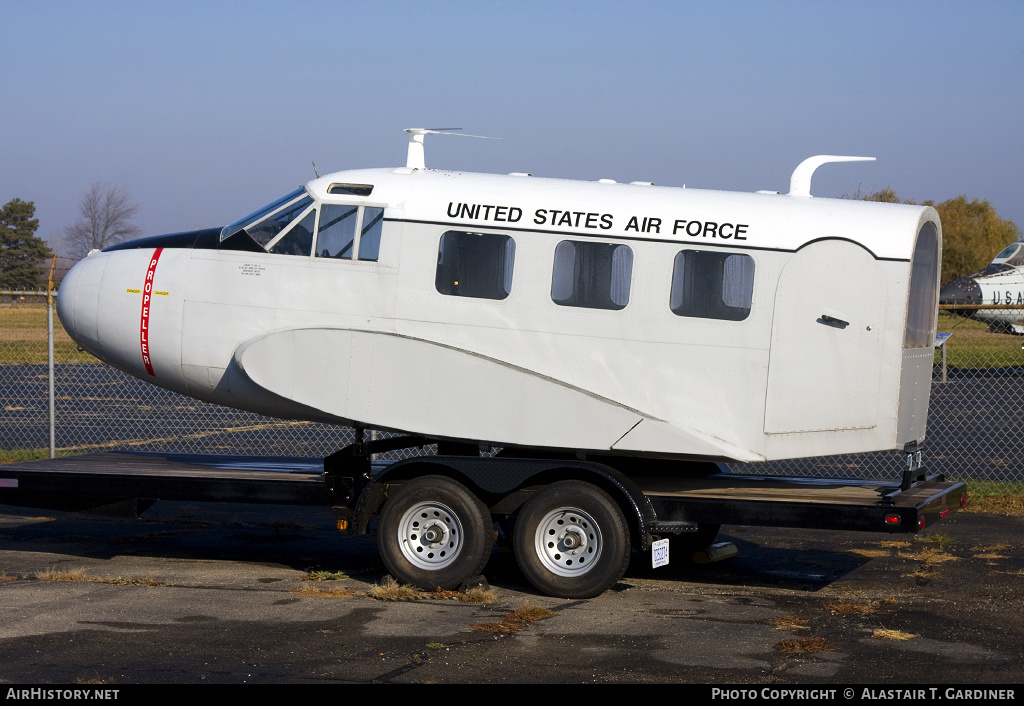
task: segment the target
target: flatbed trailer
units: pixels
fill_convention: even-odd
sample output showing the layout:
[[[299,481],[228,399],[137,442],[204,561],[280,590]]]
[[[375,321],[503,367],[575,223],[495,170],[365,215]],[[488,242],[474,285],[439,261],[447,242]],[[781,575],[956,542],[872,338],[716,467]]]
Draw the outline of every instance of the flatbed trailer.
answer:
[[[0,465],[0,503],[78,510],[107,506],[127,500],[175,500],[303,505],[332,505],[332,498],[324,482],[322,459],[191,454],[130,453],[97,453]]]
[[[397,579],[424,587],[458,587],[480,574],[490,555],[497,527],[509,538],[525,575],[541,592],[564,597],[590,597],[600,594],[623,575],[632,549],[648,551],[672,537],[674,556],[710,546],[721,524],[914,533],[930,526],[965,503],[965,485],[919,471],[891,481],[745,475],[730,472],[723,465],[611,458],[489,457],[468,454],[466,448],[441,448],[441,455],[411,457],[395,462],[372,461],[372,453],[403,446],[393,440],[353,444],[326,459],[155,453],[101,453],[0,465],[0,503],[70,510],[117,508],[140,511],[157,499],[333,507],[341,527],[359,535],[369,532],[376,517],[378,544],[384,562]]]

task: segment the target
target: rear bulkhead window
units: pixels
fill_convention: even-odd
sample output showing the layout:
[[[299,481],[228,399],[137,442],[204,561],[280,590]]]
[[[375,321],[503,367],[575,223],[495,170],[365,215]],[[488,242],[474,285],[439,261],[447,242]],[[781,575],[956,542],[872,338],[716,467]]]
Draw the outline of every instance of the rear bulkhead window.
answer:
[[[903,349],[929,348],[933,346],[937,316],[937,300],[940,244],[938,232],[934,223],[928,221],[920,229],[912,258],[910,286],[904,342]]]

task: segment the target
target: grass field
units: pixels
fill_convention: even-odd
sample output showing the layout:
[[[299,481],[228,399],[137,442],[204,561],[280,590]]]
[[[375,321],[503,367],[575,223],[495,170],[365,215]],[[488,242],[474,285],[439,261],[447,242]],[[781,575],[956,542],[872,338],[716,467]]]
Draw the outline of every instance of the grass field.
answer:
[[[0,305],[0,365],[23,364],[46,364],[48,359],[47,330],[47,308],[45,303],[20,303],[12,306]],[[83,351],[78,351],[76,345],[63,329],[55,312],[54,317],[54,355],[56,363],[92,363],[99,362],[93,356]]]
[[[0,464],[16,463],[18,462],[45,459],[49,457],[49,450],[45,448],[13,448],[11,449],[0,449]],[[64,456],[73,455],[77,452],[57,449],[54,453],[58,456]]]
[[[1024,482],[1018,481],[985,481],[967,481],[968,497],[967,511],[1008,515],[1019,515],[1024,514]]]
[[[1001,333],[989,333],[987,324],[940,310],[937,331],[953,334],[947,342],[947,366],[965,368],[999,368],[1024,366],[1024,351],[1021,347],[1024,342],[1024,336]],[[936,351],[935,364],[941,363],[940,353]]]

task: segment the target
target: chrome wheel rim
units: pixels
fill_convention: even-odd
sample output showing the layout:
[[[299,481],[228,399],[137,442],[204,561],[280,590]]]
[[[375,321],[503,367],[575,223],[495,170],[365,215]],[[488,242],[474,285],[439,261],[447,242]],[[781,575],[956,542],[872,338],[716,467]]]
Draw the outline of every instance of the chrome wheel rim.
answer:
[[[420,569],[431,570],[438,570],[446,567],[456,560],[463,546],[464,538],[461,522],[452,510],[443,504],[436,502],[422,502],[411,507],[402,515],[398,529],[398,539],[402,554],[409,562]]]
[[[538,525],[535,535],[535,547],[538,557],[545,568],[557,575],[565,577],[575,577],[588,573],[596,564],[601,555],[603,543],[600,527],[589,514],[577,508],[563,507],[551,511],[544,516]]]

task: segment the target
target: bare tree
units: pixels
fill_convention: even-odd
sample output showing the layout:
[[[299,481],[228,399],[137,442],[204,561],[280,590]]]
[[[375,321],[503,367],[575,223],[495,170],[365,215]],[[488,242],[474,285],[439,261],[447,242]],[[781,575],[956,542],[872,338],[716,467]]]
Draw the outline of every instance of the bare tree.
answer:
[[[131,222],[139,208],[124,188],[102,183],[96,181],[82,198],[79,204],[80,217],[64,231],[62,243],[67,255],[74,259],[80,259],[94,249],[100,249],[130,239],[142,231]]]

